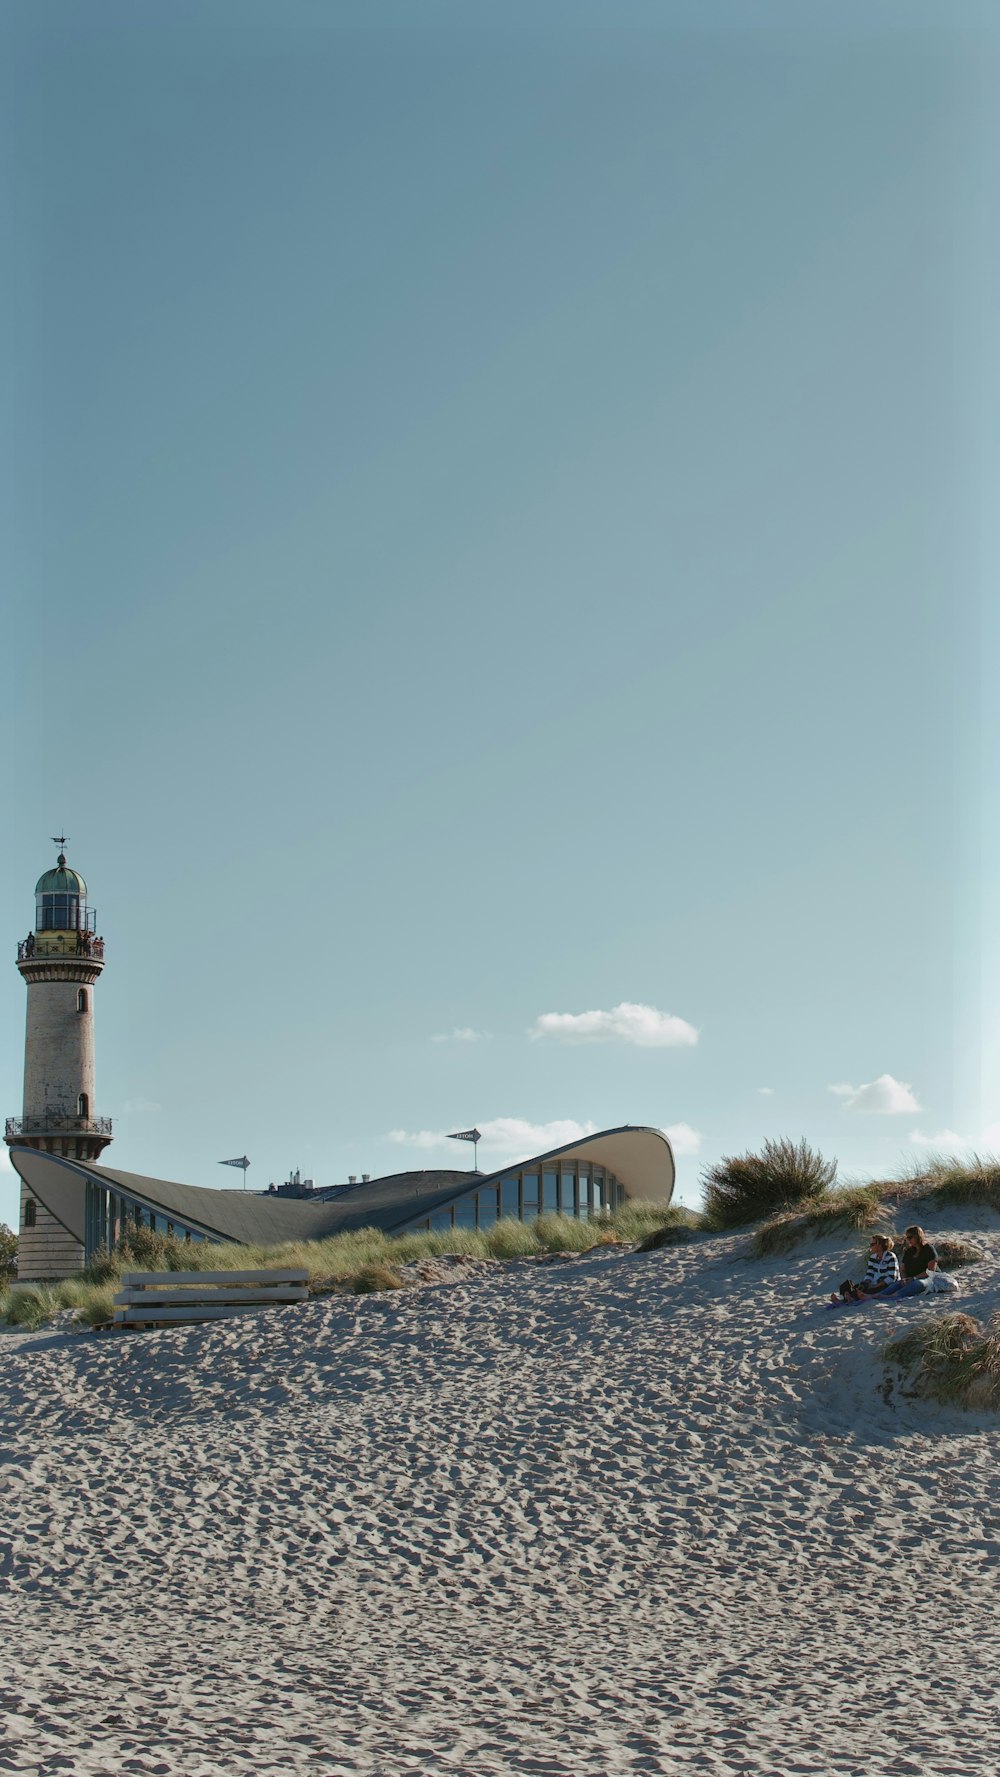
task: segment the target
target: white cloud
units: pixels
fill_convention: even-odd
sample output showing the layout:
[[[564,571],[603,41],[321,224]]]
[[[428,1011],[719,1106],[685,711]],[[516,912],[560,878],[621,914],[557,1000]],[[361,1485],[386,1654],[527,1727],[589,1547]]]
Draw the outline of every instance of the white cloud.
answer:
[[[922,1109],[908,1084],[898,1081],[888,1072],[871,1082],[857,1087],[845,1083],[830,1086],[828,1091],[842,1098],[845,1109],[867,1113],[886,1114],[904,1114],[916,1112]]]
[[[936,1153],[969,1152],[975,1145],[960,1134],[948,1128],[944,1128],[932,1133],[925,1133],[915,1129],[910,1133],[910,1142],[916,1147],[926,1149]]]
[[[490,1037],[490,1033],[469,1027],[455,1027],[450,1032],[438,1033],[433,1035],[430,1040],[436,1043],[457,1042],[468,1043],[486,1040]]]
[[[700,1132],[684,1122],[665,1127],[664,1132],[670,1141],[675,1156],[679,1157],[693,1154],[699,1151],[702,1138]]]
[[[557,1120],[540,1124],[517,1118],[501,1117],[479,1124],[481,1135],[480,1152],[491,1156],[501,1163],[508,1158],[527,1158],[567,1144],[595,1132],[597,1125],[591,1121],[583,1123],[571,1119]],[[388,1132],[390,1142],[422,1150],[447,1149],[455,1156],[454,1165],[461,1166],[460,1145],[449,1140],[449,1132],[444,1130],[424,1130],[413,1132],[398,1129]]]
[[[984,1157],[1000,1151],[1000,1122],[985,1127],[978,1140],[968,1137],[948,1128],[944,1128],[932,1133],[925,1133],[918,1129],[911,1131],[910,1141],[916,1147],[940,1154],[978,1154]]]
[[[512,1159],[528,1158],[582,1139],[596,1132],[597,1125],[591,1121],[583,1122],[567,1119],[538,1124],[522,1119],[501,1117],[479,1124],[481,1135],[480,1152],[500,1164]],[[455,1154],[455,1166],[462,1165],[457,1144],[450,1141],[448,1132],[443,1130],[424,1130],[413,1132],[397,1129],[389,1132],[388,1139],[395,1144],[425,1151],[449,1149]],[[702,1135],[688,1123],[677,1123],[663,1129],[677,1157],[693,1154],[700,1150]]]
[[[580,1013],[545,1013],[538,1017],[530,1033],[533,1039],[551,1035],[564,1042],[622,1042],[641,1047],[691,1046],[698,1042],[698,1030],[681,1018],[643,1004],[623,1002],[609,1011],[593,1010]]]
[[[774,1095],[775,1089],[765,1086],[756,1089],[759,1095],[770,1096]]]

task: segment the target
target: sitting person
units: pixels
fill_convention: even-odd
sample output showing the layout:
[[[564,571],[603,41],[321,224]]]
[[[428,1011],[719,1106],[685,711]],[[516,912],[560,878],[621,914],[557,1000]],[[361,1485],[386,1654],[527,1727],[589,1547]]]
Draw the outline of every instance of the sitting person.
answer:
[[[831,1295],[831,1304],[836,1305],[842,1302],[859,1302],[882,1293],[888,1288],[899,1281],[899,1268],[891,1236],[873,1235],[870,1242],[868,1264],[864,1278],[857,1283],[847,1280],[840,1286],[840,1291]]]
[[[914,1225],[905,1229],[901,1269],[902,1275],[897,1281],[886,1286],[884,1294],[903,1297],[919,1294],[931,1287],[930,1276],[938,1267],[938,1255],[919,1225]]]

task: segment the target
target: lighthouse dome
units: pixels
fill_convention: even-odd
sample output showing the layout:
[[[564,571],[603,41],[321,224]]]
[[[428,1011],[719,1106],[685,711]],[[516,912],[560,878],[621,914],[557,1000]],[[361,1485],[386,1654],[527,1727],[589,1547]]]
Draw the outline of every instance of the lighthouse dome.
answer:
[[[58,866],[45,872],[38,880],[35,891],[36,895],[48,894],[69,895],[83,900],[87,897],[87,884],[79,873],[67,866],[64,857],[60,856]]]

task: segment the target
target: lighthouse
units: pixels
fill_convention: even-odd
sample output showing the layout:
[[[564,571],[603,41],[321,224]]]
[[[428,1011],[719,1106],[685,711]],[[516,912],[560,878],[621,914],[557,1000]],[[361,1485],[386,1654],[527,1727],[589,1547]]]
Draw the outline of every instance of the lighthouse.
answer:
[[[27,986],[27,1012],[22,1116],[6,1119],[7,1146],[34,1149],[75,1161],[95,1161],[112,1138],[110,1119],[96,1116],[94,1068],[94,993],[104,966],[104,941],[96,935],[96,911],[89,905],[87,883],[66,861],[64,835],[54,841],[60,848],[56,867],[43,873],[36,884],[34,929],[18,944],[17,967]],[[20,1276],[64,1276],[80,1269],[83,1257],[79,1242],[22,1181],[19,1241]]]

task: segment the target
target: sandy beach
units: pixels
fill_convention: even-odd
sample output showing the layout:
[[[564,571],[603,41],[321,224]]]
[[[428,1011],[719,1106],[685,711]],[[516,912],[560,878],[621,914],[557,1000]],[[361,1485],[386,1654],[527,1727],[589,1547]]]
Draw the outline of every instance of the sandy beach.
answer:
[[[324,1773],[355,1777],[608,1777],[619,1772],[855,1776],[877,1767],[947,1777],[995,1770],[1000,1642],[1000,1425],[996,1417],[938,1409],[886,1386],[879,1350],[891,1330],[955,1307],[955,1297],[826,1311],[823,1293],[858,1262],[859,1237],[752,1264],[742,1235],[641,1255],[609,1250],[568,1263],[501,1265],[461,1282],[364,1299],[331,1298],[211,1326],[127,1336],[45,1331],[0,1339],[3,1772],[113,1777],[129,1772],[199,1777]],[[959,1274],[961,1308],[984,1319],[1000,1302],[1000,1224],[985,1211],[962,1216],[988,1258]]]

